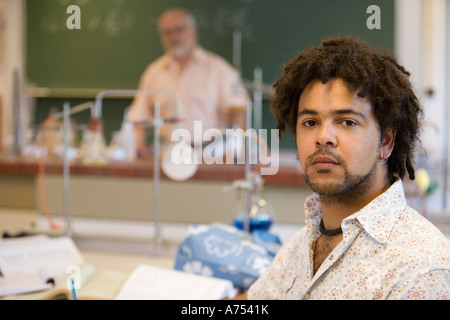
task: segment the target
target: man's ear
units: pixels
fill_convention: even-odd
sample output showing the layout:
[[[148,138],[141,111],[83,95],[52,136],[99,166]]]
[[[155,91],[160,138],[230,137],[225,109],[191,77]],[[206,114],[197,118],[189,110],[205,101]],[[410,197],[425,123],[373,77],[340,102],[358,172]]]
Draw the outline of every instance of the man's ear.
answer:
[[[392,127],[389,127],[385,129],[382,138],[380,152],[380,159],[385,160],[390,157],[394,147],[396,134],[396,129]]]

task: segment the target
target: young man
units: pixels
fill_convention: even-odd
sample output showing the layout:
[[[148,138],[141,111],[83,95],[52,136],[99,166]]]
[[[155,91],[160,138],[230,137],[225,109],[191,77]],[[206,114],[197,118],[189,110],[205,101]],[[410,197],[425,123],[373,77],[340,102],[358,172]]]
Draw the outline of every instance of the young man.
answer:
[[[248,299],[450,299],[450,243],[440,231],[406,204],[401,180],[407,171],[410,179],[414,179],[413,157],[419,132],[422,109],[408,79],[409,73],[388,53],[371,49],[357,38],[331,38],[301,53],[286,65],[283,74],[274,84],[275,92],[273,110],[280,132],[288,129],[295,134],[299,159],[307,182],[315,193],[305,203],[306,225],[280,249],[271,266],[250,288],[247,294]]]

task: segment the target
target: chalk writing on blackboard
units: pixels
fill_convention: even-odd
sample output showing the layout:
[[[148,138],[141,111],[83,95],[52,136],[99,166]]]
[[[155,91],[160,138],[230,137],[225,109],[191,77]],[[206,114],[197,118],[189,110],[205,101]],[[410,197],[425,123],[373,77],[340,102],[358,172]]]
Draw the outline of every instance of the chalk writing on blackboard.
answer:
[[[252,24],[250,22],[250,9],[247,7],[243,7],[236,9],[232,9],[225,7],[219,7],[215,13],[213,19],[213,24],[212,26],[216,34],[223,35],[230,32],[228,30],[240,30],[242,34],[243,40],[250,41],[254,41],[256,38]]]

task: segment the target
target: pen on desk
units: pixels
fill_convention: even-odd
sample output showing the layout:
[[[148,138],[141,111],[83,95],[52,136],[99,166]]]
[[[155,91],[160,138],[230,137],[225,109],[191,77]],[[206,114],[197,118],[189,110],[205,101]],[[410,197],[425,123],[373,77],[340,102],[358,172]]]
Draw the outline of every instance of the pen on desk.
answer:
[[[71,278],[71,282],[72,296],[72,300],[76,300],[76,293],[75,289],[74,280],[75,279]]]

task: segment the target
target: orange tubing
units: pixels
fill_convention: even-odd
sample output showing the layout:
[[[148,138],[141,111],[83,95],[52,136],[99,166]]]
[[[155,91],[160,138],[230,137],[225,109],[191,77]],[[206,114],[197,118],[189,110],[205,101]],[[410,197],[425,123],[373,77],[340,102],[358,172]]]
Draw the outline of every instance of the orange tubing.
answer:
[[[48,222],[51,229],[54,230],[62,230],[62,227],[54,222],[50,213],[46,199],[45,186],[44,182],[45,170],[45,161],[46,155],[44,154],[45,140],[45,131],[50,123],[55,119],[53,116],[49,116],[44,122],[38,136],[39,139],[40,153],[38,165],[38,184],[39,198],[43,212]]]

